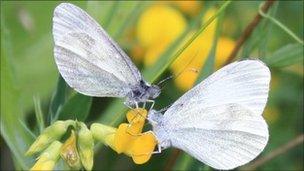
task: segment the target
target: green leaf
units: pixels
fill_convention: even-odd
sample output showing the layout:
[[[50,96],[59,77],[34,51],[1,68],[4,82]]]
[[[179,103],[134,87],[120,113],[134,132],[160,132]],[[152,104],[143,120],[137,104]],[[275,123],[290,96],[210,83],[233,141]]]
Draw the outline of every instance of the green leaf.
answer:
[[[71,97],[62,107],[61,111],[60,111],[57,119],[60,120],[72,119],[76,119],[79,121],[85,121],[89,113],[91,107],[92,101],[92,97],[86,96],[79,93],[77,93]]]
[[[33,163],[34,159],[30,157],[25,157],[24,153],[25,153],[30,144],[33,140],[33,137],[24,129],[20,123],[20,118],[22,115],[20,100],[20,91],[16,87],[15,81],[15,77],[13,74],[13,69],[11,64],[9,60],[12,58],[11,47],[8,30],[6,28],[2,13],[2,5],[1,8],[1,79],[0,77],[1,85],[1,118],[0,122],[1,128],[1,135],[10,149],[16,162],[22,169],[27,170],[30,166]]]
[[[272,67],[283,67],[298,63],[302,61],[303,61],[303,45],[299,44],[290,44],[281,48],[276,51],[270,56],[264,59],[264,62],[268,65]]]
[[[67,85],[62,77],[59,75],[57,83],[57,87],[53,95],[51,100],[49,109],[49,113],[48,117],[50,122],[48,123],[52,123],[56,120],[54,119],[58,116],[56,116],[59,112],[59,108],[62,107],[66,100],[67,89],[68,89]]]
[[[39,129],[39,133],[43,133],[41,132],[43,131],[45,127],[43,113],[42,114],[40,99],[38,97],[34,96],[33,100],[34,100],[35,113],[37,124],[38,122]]]

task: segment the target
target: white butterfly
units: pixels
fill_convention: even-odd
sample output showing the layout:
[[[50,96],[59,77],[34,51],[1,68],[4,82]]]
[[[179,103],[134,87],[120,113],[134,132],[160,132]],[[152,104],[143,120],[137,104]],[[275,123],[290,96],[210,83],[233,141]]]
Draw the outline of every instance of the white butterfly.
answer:
[[[256,60],[243,60],[245,61],[235,62],[224,67],[216,72],[180,97],[163,115],[159,112],[152,110],[149,112],[148,119],[153,127],[153,131],[159,143],[160,150],[172,146],[183,150],[202,162],[216,169],[232,169],[249,162],[262,152],[268,141],[268,130],[267,125],[262,115],[268,97],[270,77],[271,77],[268,67],[260,61]]]
[[[127,104],[132,105],[136,105],[140,102],[153,101],[160,93],[159,87],[155,85],[151,85],[144,80],[141,74],[126,54],[108,35],[98,23],[85,12],[78,7],[68,3],[62,3],[54,10],[53,25],[53,33],[55,44],[54,53],[57,66],[62,76],[70,87],[83,94],[91,96],[106,97],[126,97]]]

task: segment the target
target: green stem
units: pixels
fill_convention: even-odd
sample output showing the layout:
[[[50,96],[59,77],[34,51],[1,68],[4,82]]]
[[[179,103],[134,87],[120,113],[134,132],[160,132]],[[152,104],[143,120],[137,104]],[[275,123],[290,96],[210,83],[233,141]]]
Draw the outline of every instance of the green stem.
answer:
[[[271,21],[279,27],[288,34],[299,43],[303,45],[304,44],[303,41],[304,40],[302,40],[294,33],[287,27],[279,21],[276,19],[263,12],[261,8],[262,7],[262,3],[259,8],[259,14],[265,18],[269,19]]]

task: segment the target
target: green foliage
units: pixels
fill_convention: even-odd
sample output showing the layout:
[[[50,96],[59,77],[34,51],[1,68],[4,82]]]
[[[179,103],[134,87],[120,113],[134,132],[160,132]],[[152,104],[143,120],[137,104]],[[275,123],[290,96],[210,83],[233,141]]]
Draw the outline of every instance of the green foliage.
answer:
[[[45,126],[43,115],[41,108],[41,104],[39,99],[38,97],[34,97],[34,102],[35,110],[36,120],[39,127],[39,133],[40,133],[44,130]]]
[[[85,121],[89,113],[90,108],[92,103],[92,97],[86,96],[79,93],[77,93],[71,97],[62,107],[58,115],[58,117],[56,117],[56,119],[61,120],[73,119],[74,120]]]
[[[9,60],[9,56],[11,55],[11,47],[9,35],[10,34],[6,27],[6,25],[1,13],[1,121],[1,135],[4,139],[9,147],[16,160],[16,164],[23,169],[27,169],[33,161],[33,158],[25,158],[24,154],[31,141],[33,141],[33,137],[24,129],[20,123],[24,119],[20,119],[22,112],[20,105],[19,95],[20,91],[16,88],[15,79],[14,80],[12,65]]]
[[[49,121],[52,123],[57,119],[61,108],[65,102],[66,101],[67,91],[68,88],[64,80],[60,75],[58,78],[57,85],[57,87],[52,97],[50,104],[48,116],[49,116]]]
[[[272,55],[268,57],[264,60],[269,66],[274,67],[284,67],[299,63],[299,62],[303,62],[303,45],[299,44],[289,44],[281,48],[274,52],[273,53]]]

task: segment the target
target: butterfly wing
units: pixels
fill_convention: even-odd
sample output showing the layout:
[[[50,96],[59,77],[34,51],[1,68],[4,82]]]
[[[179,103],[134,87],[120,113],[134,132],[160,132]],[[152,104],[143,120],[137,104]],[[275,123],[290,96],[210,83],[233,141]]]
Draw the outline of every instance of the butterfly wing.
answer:
[[[245,164],[252,160],[262,152],[268,141],[268,132],[267,125],[262,116],[256,115],[248,109],[238,104],[229,104],[219,107],[213,107],[205,108],[203,111],[199,110],[194,111],[193,116],[186,119],[184,124],[177,128],[168,129],[169,131],[169,135],[172,146],[176,147],[185,151],[202,162],[214,168],[222,170],[232,169]],[[200,114],[206,113],[207,117]]]
[[[55,44],[54,52],[55,58],[59,71],[68,84],[76,90],[84,94],[92,96],[115,96],[124,97],[131,87],[138,85],[142,77],[139,71],[129,58],[98,24],[95,20],[91,18],[88,14],[79,8],[69,3],[62,3],[54,10],[53,25],[53,33]]]
[[[163,121],[165,128],[169,132],[172,145],[182,149],[186,151],[201,161],[217,169],[231,169],[248,162],[258,155],[264,148],[268,140],[268,132],[267,125],[261,115],[266,104],[269,88],[270,76],[270,72],[267,66],[260,61],[256,60],[243,60],[245,61],[235,62],[224,67],[213,74],[192,89],[187,92],[172,105],[164,114]]]
[[[234,62],[220,69],[187,92],[175,102],[173,104],[165,113],[165,120],[172,120],[173,117],[175,122],[176,121],[183,118],[185,112],[189,112],[197,107],[203,108],[213,106],[220,106],[229,103],[234,103],[239,104],[247,108],[257,115],[261,115],[266,104],[268,96],[270,79],[270,72],[267,66],[262,62],[258,60],[244,60],[242,61]]]

